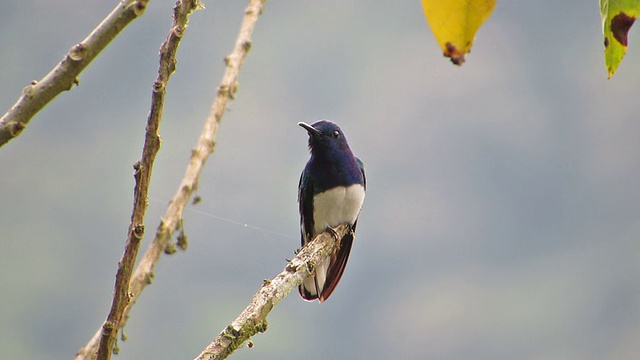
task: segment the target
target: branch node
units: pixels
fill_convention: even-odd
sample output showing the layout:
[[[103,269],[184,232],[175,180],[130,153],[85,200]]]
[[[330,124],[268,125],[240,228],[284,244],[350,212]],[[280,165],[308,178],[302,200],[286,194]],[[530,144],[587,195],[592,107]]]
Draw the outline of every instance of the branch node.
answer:
[[[237,93],[239,86],[239,84],[236,80],[236,82],[232,83],[229,88],[229,97],[230,99],[235,100],[235,94]]]
[[[148,285],[152,284],[153,280],[153,279],[155,276],[154,272],[150,272],[145,276],[146,284]]]
[[[239,331],[236,330],[232,325],[228,325],[223,332],[223,336],[230,339],[234,339],[239,335]]]
[[[141,16],[146,8],[146,3],[141,1],[136,1],[138,2],[135,2],[130,5],[130,9],[132,10],[136,17]]]
[[[188,247],[188,239],[185,233],[184,229],[183,228],[177,238],[177,245],[182,251],[186,251]]]
[[[298,269],[298,267],[290,263],[286,267],[286,271],[290,273],[295,273]]]
[[[157,80],[156,80],[153,85],[152,90],[154,93],[158,93],[165,90],[165,84],[163,81]]]
[[[26,97],[31,98],[33,97],[32,94],[31,94],[36,84],[33,84],[33,80],[30,85],[25,86],[22,90],[21,94]]]
[[[268,325],[266,319],[256,324],[255,329],[258,332],[263,333],[267,331]]]
[[[12,137],[15,137],[19,135],[25,128],[26,127],[24,123],[18,122],[17,122],[14,121],[9,123],[9,132]]]
[[[181,38],[183,37],[184,33],[184,31],[182,27],[180,26],[175,26],[172,28],[172,32],[176,37]]]
[[[164,249],[164,253],[167,255],[171,255],[177,252],[177,248],[176,244],[171,242],[166,245]]]
[[[229,86],[225,85],[221,85],[218,90],[218,96],[224,96],[228,94],[229,92]]]
[[[68,56],[72,61],[77,62],[84,60],[87,51],[87,47],[84,43],[79,43],[75,45],[70,49]]]
[[[138,224],[134,227],[133,232],[134,237],[138,240],[141,240],[144,236],[145,228],[144,224]]]
[[[164,239],[168,237],[168,227],[166,222],[164,218],[160,218],[160,223],[156,231],[156,238],[160,239]]]
[[[137,162],[133,164],[134,174],[134,175],[138,174],[143,166],[141,162],[139,161],[137,161]]]
[[[191,192],[192,186],[188,184],[184,184],[182,188],[182,192],[186,193],[190,193]]]
[[[103,334],[109,334],[114,331],[115,325],[114,323],[110,321],[106,321],[103,325]]]

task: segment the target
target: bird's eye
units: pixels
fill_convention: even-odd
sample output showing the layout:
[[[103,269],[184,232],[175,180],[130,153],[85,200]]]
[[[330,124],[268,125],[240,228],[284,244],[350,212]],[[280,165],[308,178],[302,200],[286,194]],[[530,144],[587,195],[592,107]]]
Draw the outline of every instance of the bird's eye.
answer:
[[[340,137],[340,132],[337,130],[335,130],[332,134],[333,138],[335,138],[336,139]]]

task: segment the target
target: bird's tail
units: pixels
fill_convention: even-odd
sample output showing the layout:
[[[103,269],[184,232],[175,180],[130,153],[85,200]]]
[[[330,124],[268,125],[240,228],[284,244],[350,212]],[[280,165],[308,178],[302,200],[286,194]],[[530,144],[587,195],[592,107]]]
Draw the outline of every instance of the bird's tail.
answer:
[[[316,265],[315,274],[304,279],[303,283],[299,286],[299,291],[302,298],[308,301],[312,301],[316,299],[322,302],[329,298],[340,280],[346,266],[354,238],[354,231],[349,231],[342,239],[337,250],[333,255],[326,258]]]

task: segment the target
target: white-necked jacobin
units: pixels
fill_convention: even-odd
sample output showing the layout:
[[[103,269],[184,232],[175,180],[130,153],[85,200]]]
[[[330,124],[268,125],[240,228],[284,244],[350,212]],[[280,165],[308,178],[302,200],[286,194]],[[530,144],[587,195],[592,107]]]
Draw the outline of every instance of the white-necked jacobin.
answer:
[[[352,245],[359,213],[365,197],[366,181],[363,163],[352,152],[344,134],[338,125],[328,120],[319,120],[311,125],[301,122],[297,124],[306,129],[309,135],[309,148],[311,156],[301,175],[298,190],[298,198],[300,215],[302,246],[327,229],[347,223],[352,230],[341,239],[339,247],[335,252],[316,265],[315,274],[306,278],[298,289],[303,299],[310,301],[317,299],[321,302],[325,301],[335,289],[344,271]]]

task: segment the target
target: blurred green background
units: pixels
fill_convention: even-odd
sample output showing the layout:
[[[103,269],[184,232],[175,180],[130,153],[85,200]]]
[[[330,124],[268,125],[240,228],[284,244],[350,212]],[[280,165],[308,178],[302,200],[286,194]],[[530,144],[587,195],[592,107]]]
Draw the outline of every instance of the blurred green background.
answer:
[[[327,118],[341,124],[355,153],[367,163],[368,191],[349,265],[339,287],[326,304],[306,303],[293,293],[271,312],[268,332],[254,337],[255,348],[239,350],[233,359],[632,359],[640,352],[640,128],[639,117],[640,69],[637,39],[632,28],[630,50],[614,78],[606,81],[598,4],[594,1],[499,1],[491,19],[481,28],[467,63],[459,69],[442,57],[417,1],[268,1],[254,33],[254,43],[240,76],[240,89],[223,120],[214,152],[200,180],[202,203],[184,213],[189,251],[161,258],[154,283],[142,295],[125,330],[130,340],[121,344],[121,359],[191,359],[241,311],[264,280],[279,273],[300,243],[296,195],[299,174],[308,158],[306,132],[295,124]],[[80,77],[80,86],[58,97],[32,120],[23,134],[0,149],[0,229],[0,348],[5,359],[69,359],[94,334],[108,313],[117,262],[123,250],[132,204],[132,165],[140,156],[151,88],[157,72],[158,50],[170,27],[173,1],[151,0],[144,16],[130,25]],[[161,132],[163,143],[154,171],[143,252],[178,185],[223,73],[223,57],[232,50],[246,1],[205,1],[206,10],[194,13],[178,54],[178,71],[171,79]],[[4,2],[0,18],[0,109],[7,110],[30,81],[41,78],[116,5],[115,1],[83,0],[47,1]]]

